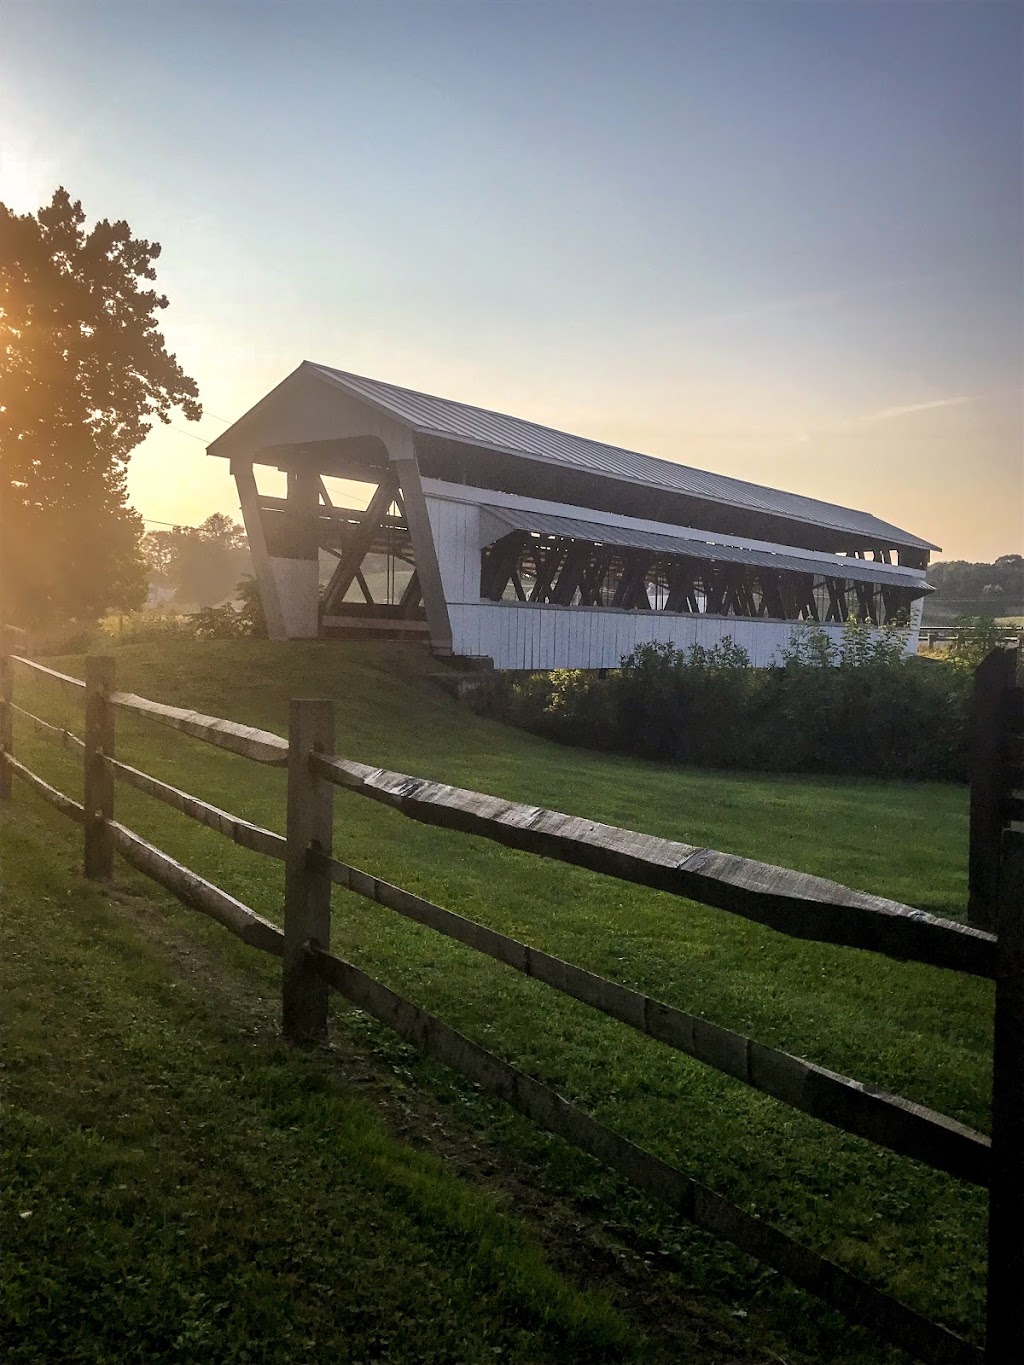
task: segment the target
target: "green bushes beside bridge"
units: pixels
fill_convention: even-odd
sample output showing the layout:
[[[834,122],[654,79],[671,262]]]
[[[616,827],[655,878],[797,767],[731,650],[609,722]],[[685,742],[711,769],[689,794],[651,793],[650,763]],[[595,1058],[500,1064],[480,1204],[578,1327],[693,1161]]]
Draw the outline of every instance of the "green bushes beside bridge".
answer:
[[[820,627],[798,627],[775,667],[752,669],[747,653],[729,638],[709,649],[698,645],[684,651],[662,643],[644,644],[623,660],[621,668],[601,674],[566,669],[524,678],[498,675],[476,694],[476,705],[488,714],[558,741],[676,763],[719,768],[962,781],[967,777],[967,737],[972,659],[928,659],[904,656],[904,635],[896,629],[874,632],[851,621],[838,644]]]

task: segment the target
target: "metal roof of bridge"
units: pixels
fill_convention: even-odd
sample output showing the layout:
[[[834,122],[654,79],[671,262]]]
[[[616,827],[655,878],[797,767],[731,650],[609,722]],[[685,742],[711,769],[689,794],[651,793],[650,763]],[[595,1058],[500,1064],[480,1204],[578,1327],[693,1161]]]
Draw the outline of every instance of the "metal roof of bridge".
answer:
[[[529,421],[305,361],[312,370],[403,423],[418,433],[634,484],[866,537],[884,545],[937,549],[933,544],[866,513],[688,466],[553,429]]]

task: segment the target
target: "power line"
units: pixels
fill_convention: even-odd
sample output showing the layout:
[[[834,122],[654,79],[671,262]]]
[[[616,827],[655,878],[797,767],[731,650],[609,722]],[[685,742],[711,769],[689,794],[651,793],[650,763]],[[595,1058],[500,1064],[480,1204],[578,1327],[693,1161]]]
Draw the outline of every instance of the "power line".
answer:
[[[191,439],[199,441],[205,445],[209,443],[209,439],[211,439],[178,427],[172,424],[167,424],[169,430],[173,431],[186,436]]]
[[[172,423],[161,424],[171,430],[195,440],[199,441],[204,444],[208,444],[215,438],[209,437],[178,427]],[[204,413],[204,418],[211,418],[220,422],[226,426],[231,425],[233,419],[226,419],[215,414],[211,413]]]
[[[144,525],[149,526],[155,525],[169,528],[186,530],[191,529],[200,529],[200,526],[177,522],[171,523],[155,519],[147,518],[143,516],[142,519]]]

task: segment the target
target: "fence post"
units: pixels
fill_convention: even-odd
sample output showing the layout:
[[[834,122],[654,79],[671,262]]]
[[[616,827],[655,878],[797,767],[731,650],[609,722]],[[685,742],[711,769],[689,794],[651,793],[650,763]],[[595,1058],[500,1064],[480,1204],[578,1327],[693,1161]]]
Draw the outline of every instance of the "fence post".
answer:
[[[999,875],[1000,849],[1006,769],[1004,752],[1007,726],[1007,694],[1015,682],[1017,650],[996,649],[985,658],[975,671],[971,716],[969,863],[968,922],[977,927],[991,931],[995,926]]]
[[[327,950],[330,943],[331,881],[326,859],[331,854],[333,822],[333,786],[311,773],[310,754],[315,751],[330,754],[334,745],[334,706],[330,700],[293,699],[290,704],[287,804],[282,1018],[285,1036],[296,1042],[317,1042],[326,1039],[329,987],[306,961],[306,946],[311,942]]]
[[[115,732],[114,709],[108,698],[114,690],[115,667],[113,658],[108,656],[90,656],[86,660],[85,740],[84,765],[84,871],[87,878],[109,879],[113,872],[113,846],[107,822],[114,816],[114,776],[103,760],[115,756]]]
[[[998,933],[993,1066],[992,1122],[992,1158],[989,1205],[986,1365],[1003,1365],[1024,1360],[1024,1315],[1021,1311],[1021,1296],[1024,1283],[1024,829],[1012,826],[1004,832],[999,870]]]
[[[13,699],[13,667],[10,657],[5,651],[0,656],[0,754],[12,753],[13,735],[13,714],[11,710],[11,703]],[[9,799],[11,792],[11,774],[5,762],[0,757],[0,801]]]

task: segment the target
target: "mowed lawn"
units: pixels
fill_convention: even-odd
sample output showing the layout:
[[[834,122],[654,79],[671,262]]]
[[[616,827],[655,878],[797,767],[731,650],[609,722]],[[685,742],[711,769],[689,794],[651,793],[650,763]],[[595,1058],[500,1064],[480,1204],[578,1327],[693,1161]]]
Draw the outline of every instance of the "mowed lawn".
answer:
[[[960,915],[966,898],[966,792],[953,787],[682,771],[566,749],[477,717],[443,693],[426,653],[403,645],[227,643],[125,647],[117,652],[118,685],[151,697],[286,732],[288,697],[326,695],[337,700],[337,750],[345,756],[824,875],[941,914]],[[977,1339],[982,1321],[984,1193],[828,1128],[468,950],[339,890],[335,897],[334,948],[494,1051],[548,1081],[609,1125],[954,1329]],[[989,983],[851,950],[799,943],[716,910],[412,822],[371,802],[338,792],[335,848],[338,856],[506,932],[697,1014],[987,1128],[992,995]],[[532,1163],[539,1181],[594,1208],[601,1226],[641,1247],[655,1277],[712,1292],[813,1358],[827,1340],[830,1359],[884,1359],[866,1337],[836,1331],[836,1320],[772,1275],[684,1225],[430,1063],[415,1062],[362,1015],[338,1006],[338,1034],[395,1061],[417,1088],[454,1105],[512,1160]],[[283,829],[284,776],[121,713],[118,753],[141,767],[271,828]],[[282,870],[129,789],[118,788],[118,818],[273,919],[280,919]],[[80,763],[18,723],[16,747],[31,766],[77,795]],[[18,672],[16,697],[34,710],[80,729],[77,706],[55,687]],[[222,950],[265,993],[273,974],[230,944]],[[194,919],[204,943],[223,932]],[[56,663],[81,677],[81,659]]]

